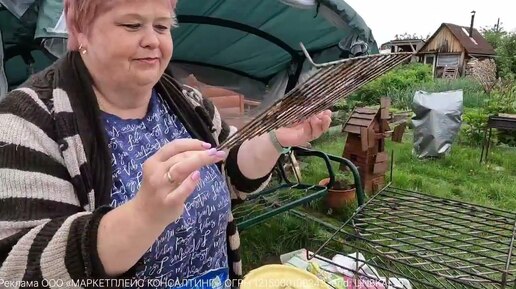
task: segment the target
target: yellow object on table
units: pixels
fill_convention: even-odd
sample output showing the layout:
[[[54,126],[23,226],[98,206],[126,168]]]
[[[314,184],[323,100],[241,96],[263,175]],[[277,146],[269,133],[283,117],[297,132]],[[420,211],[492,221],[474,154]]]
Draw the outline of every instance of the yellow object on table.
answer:
[[[317,289],[330,289],[330,287],[323,281],[313,274],[301,269],[286,265],[278,265],[275,264],[271,265],[266,265],[250,271],[244,278],[239,289]]]
[[[321,269],[321,268],[318,263],[313,262],[309,262],[309,264],[306,271],[310,272],[315,275],[320,279],[331,285],[333,288],[338,289],[345,289],[348,287],[347,286],[342,276],[341,276],[327,272]]]

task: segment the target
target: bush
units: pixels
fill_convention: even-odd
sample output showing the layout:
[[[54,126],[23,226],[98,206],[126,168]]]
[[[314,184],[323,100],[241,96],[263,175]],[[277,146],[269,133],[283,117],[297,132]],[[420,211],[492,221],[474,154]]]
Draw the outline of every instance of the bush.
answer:
[[[487,113],[492,114],[506,113],[509,114],[516,114],[516,82],[512,80],[505,80],[498,83],[495,87],[491,93],[489,98],[485,101],[487,105],[485,106]]]
[[[418,84],[401,91],[394,92],[388,95],[392,98],[393,106],[398,108],[407,110],[411,108],[415,92],[419,90],[430,92],[441,92],[455,90],[463,90],[464,98],[464,106],[468,108],[475,108],[482,107],[487,96],[480,84],[472,79],[468,78],[461,78],[454,80],[437,79],[427,82]]]
[[[495,88],[491,94],[486,106],[486,112],[491,115],[497,115],[502,113],[511,114],[516,114],[516,82],[512,79],[507,79],[507,80],[500,82]],[[511,146],[516,146],[516,132],[507,130],[497,130],[496,135],[499,144],[503,144]]]
[[[497,84],[494,88],[489,97],[483,100],[483,105],[480,109],[473,111],[467,111],[463,116],[464,124],[461,133],[462,142],[466,142],[471,145],[481,145],[488,118],[491,115],[498,115],[502,113],[512,114],[516,114],[516,83],[511,80],[504,80]],[[505,130],[496,130],[492,139],[492,141],[498,144],[502,144],[512,146],[516,146],[516,132]]]
[[[392,98],[392,95],[398,93],[396,92],[404,91],[418,84],[428,82],[432,80],[432,70],[430,66],[422,63],[412,63],[403,65],[389,72],[375,80],[369,83],[350,96],[350,100],[359,101],[367,105],[378,105],[382,96],[388,96]]]
[[[461,131],[461,141],[462,143],[474,146],[482,145],[482,141],[484,137],[485,128],[487,127],[488,114],[479,109],[475,111],[470,111],[466,112],[463,116],[463,125]]]
[[[505,77],[516,74],[516,59],[514,56],[516,53],[516,33],[509,33],[502,38],[502,44],[496,49],[497,55],[496,59],[499,72],[499,75]]]
[[[455,80],[433,79],[431,66],[420,63],[410,63],[393,70],[377,79],[371,82],[349,97],[346,103],[351,104],[374,105],[378,105],[381,97],[386,96],[390,97],[392,101],[392,106],[404,110],[410,110],[415,92],[421,90],[431,92],[439,92],[462,89],[464,93],[464,106],[474,108],[484,106],[484,99],[488,97],[479,83],[473,79],[469,78],[462,78]],[[339,107],[345,107],[344,102]],[[350,104],[345,108],[349,109]]]

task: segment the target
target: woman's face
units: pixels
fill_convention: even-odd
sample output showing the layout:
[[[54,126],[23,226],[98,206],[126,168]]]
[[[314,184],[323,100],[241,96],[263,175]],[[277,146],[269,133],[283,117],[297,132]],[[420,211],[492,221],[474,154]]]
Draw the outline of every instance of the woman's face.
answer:
[[[172,56],[173,46],[170,29],[173,22],[171,9],[169,0],[131,0],[129,1],[118,1],[114,7],[96,18],[87,34],[79,34],[79,40],[87,51],[83,56],[90,71],[96,80],[108,81],[115,85],[138,86],[152,86],[157,82],[167,66]]]

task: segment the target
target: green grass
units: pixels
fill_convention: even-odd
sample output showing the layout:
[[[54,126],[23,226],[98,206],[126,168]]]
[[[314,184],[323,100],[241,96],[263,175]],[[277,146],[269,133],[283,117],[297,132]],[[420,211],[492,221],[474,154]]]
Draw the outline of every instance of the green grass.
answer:
[[[441,197],[459,200],[501,209],[512,210],[516,207],[516,148],[494,148],[490,156],[488,164],[479,164],[481,148],[456,145],[452,147],[451,155],[443,159],[422,161],[416,158],[411,154],[412,146],[408,140],[401,144],[391,143],[387,146],[388,150],[395,150],[393,177],[394,186],[402,188],[424,192]]]
[[[493,147],[489,157],[489,163],[480,165],[479,160],[481,148],[454,144],[450,155],[444,159],[434,160],[418,160],[412,153],[412,131],[406,131],[403,143],[399,144],[388,141],[386,146],[389,153],[394,150],[393,186],[410,190],[418,191],[437,196],[506,210],[515,211],[516,205],[516,148]],[[320,239],[322,233],[319,226],[290,216],[281,215],[242,233],[242,250],[244,266],[244,272],[269,262],[284,253],[302,248],[316,238]],[[336,128],[312,144],[314,149],[338,156],[342,155],[346,137]],[[304,183],[317,183],[323,178],[328,176],[323,162],[305,159],[302,165]],[[305,209],[322,218],[330,218],[337,224],[351,215],[353,207],[344,209],[340,212],[329,216],[323,203],[319,201],[313,203]]]
[[[387,141],[386,150],[390,153],[394,151],[393,185],[400,188],[419,191],[445,198],[450,198],[487,206],[510,210],[516,208],[516,148],[500,147],[491,146],[488,164],[479,164],[481,148],[454,144],[448,157],[436,160],[419,160],[412,153],[412,131],[408,130],[405,135],[403,143],[399,144]],[[327,134],[314,143],[314,149],[323,151],[330,154],[342,155],[345,140],[345,136],[337,132]],[[324,175],[322,163],[312,163],[307,166],[307,174],[310,179],[318,179]]]
[[[440,92],[458,90],[463,90],[464,103],[464,107],[469,108],[476,108],[484,105],[484,100],[488,98],[488,96],[479,83],[469,78],[460,78],[455,80],[436,79],[428,82],[422,83],[403,89],[391,89],[388,94],[392,101],[394,107],[406,110],[410,109],[416,91],[420,90],[428,92]]]

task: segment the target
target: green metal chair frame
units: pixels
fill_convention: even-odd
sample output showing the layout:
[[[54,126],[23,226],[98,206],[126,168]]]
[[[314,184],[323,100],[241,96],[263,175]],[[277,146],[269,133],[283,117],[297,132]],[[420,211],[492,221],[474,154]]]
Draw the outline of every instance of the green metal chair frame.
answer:
[[[264,222],[278,215],[301,206],[317,199],[324,198],[335,182],[335,174],[332,166],[332,162],[336,162],[347,167],[353,175],[356,190],[358,205],[361,206],[365,201],[365,196],[361,185],[360,176],[357,167],[350,161],[344,158],[328,154],[321,151],[313,150],[300,147],[292,147],[284,156],[294,153],[297,157],[317,157],[323,160],[326,166],[329,178],[329,183],[325,186],[317,184],[310,184],[289,180],[284,168],[284,162],[281,157],[276,166],[280,181],[275,186],[250,195],[244,204],[237,206],[233,212],[238,227],[240,231],[245,230]],[[285,191],[288,193],[282,195]]]

